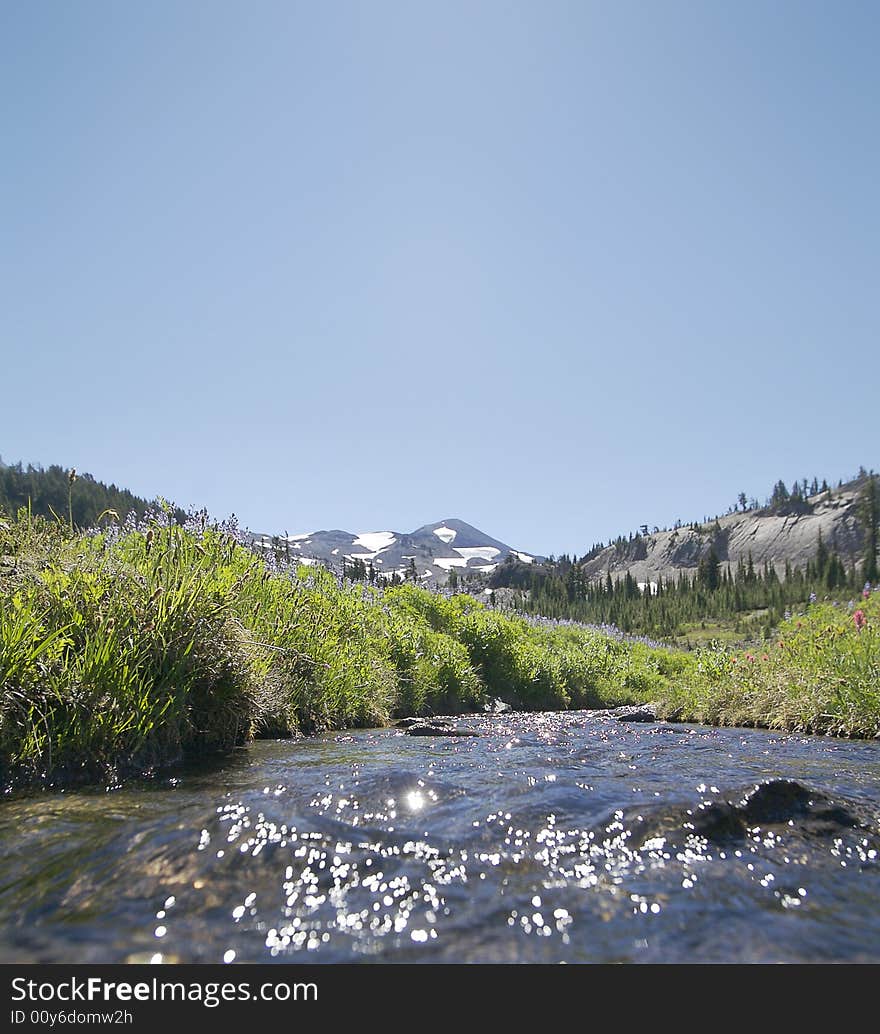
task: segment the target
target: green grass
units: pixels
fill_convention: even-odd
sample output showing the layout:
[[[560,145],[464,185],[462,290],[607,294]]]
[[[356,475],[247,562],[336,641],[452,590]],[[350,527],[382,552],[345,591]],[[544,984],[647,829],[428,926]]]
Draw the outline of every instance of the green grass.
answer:
[[[676,630],[675,634],[664,637],[663,641],[674,647],[688,650],[708,646],[723,646],[727,648],[736,648],[761,637],[765,628],[768,612],[766,608],[744,613],[733,618],[708,617],[699,621],[684,622]]]
[[[662,708],[667,717],[715,724],[755,726],[863,737],[880,736],[880,593],[874,592],[869,599],[856,599],[851,606],[826,603],[808,607],[805,613],[783,622],[772,640],[760,647],[734,652],[707,648],[694,655],[695,664],[684,678],[672,684],[662,698]],[[864,626],[858,629],[854,617],[858,610],[864,617]]]
[[[256,736],[287,736],[342,727],[380,725],[399,715],[473,711],[495,696],[521,709],[586,708],[655,700],[669,717],[719,723],[754,724],[872,736],[879,732],[877,597],[864,603],[869,624],[859,633],[846,610],[822,606],[781,631],[781,646],[768,647],[767,660],[735,659],[718,647],[687,653],[628,643],[577,626],[542,626],[488,609],[467,595],[445,598],[408,585],[380,591],[359,584],[339,586],[333,574],[314,566],[272,573],[258,557],[220,530],[183,528],[160,520],[122,534],[115,526],[96,534],[73,534],[63,521],[52,523],[24,512],[0,521],[0,780],[66,782],[146,772],[204,754],[225,754]]]

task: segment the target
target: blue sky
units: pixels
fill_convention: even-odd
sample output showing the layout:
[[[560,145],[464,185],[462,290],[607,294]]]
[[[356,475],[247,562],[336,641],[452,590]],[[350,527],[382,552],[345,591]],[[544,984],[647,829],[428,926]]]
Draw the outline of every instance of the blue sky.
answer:
[[[579,552],[622,531],[725,511],[740,491],[763,498],[777,478],[838,478],[880,464],[878,270],[880,266],[880,65],[876,60],[880,8],[871,3],[272,3],[8,3],[0,8],[0,105],[4,141],[0,177],[0,456],[76,467],[149,496],[159,493],[267,531],[411,529],[456,515],[519,547],[545,553]]]

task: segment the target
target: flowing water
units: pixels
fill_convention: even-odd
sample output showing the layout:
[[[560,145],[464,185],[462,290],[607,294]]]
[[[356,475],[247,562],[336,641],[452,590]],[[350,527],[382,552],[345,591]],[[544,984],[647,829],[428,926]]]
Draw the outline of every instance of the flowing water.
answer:
[[[0,962],[23,962],[625,962],[880,961],[880,743],[667,724],[624,724],[581,713],[469,717],[460,724],[480,732],[479,738],[415,738],[393,728],[255,744],[222,768],[99,792],[69,792],[7,799],[0,807]]]

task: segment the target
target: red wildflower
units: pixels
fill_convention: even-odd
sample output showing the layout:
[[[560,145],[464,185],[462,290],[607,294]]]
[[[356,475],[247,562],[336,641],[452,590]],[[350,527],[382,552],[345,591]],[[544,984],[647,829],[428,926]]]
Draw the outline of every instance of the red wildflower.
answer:
[[[762,655],[762,661],[769,661],[769,657],[766,653]]]
[[[861,631],[867,623],[867,618],[863,610],[857,609],[853,615],[853,622],[858,631]]]

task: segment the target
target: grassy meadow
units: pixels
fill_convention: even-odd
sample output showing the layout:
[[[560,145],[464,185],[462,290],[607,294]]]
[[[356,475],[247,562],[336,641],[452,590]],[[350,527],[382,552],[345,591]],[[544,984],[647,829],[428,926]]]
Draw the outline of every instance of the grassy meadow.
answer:
[[[282,566],[247,549],[234,527],[212,526],[198,514],[181,527],[163,513],[120,525],[112,513],[101,516],[102,528],[84,534],[21,510],[16,517],[0,516],[0,781],[57,784],[147,773],[205,754],[224,754],[258,736],[286,736],[345,727],[382,725],[398,715],[474,712],[495,696],[520,709],[576,709],[652,701],[670,718],[722,724],[749,724],[863,736],[880,734],[879,594],[837,607],[816,605],[783,626],[773,642],[744,656],[716,646],[688,653],[625,640],[577,625],[536,622],[487,608],[470,596],[443,597],[408,584],[383,590],[345,583],[318,566]]]
[[[693,654],[693,667],[686,678],[667,687],[661,698],[661,713],[668,718],[722,725],[755,726],[870,738],[880,736],[880,591],[876,588],[848,601],[812,603],[782,622],[770,640],[746,650],[703,649]]]

